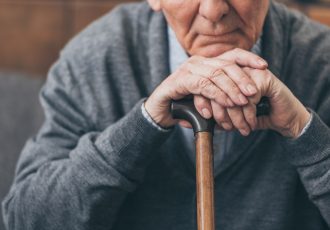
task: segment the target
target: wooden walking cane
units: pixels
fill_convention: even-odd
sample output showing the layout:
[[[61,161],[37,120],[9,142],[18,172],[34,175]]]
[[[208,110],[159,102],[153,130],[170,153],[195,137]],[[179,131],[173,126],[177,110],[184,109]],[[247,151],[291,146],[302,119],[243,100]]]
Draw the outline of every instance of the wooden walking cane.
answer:
[[[214,187],[213,164],[213,131],[215,123],[214,119],[204,119],[194,107],[193,100],[189,99],[184,99],[177,101],[173,101],[171,105],[171,112],[174,119],[180,119],[188,121],[192,125],[195,136],[196,150],[196,182],[197,204],[197,218],[198,230],[215,230],[214,213]],[[257,116],[268,115],[270,109],[267,97],[263,97],[257,106]]]

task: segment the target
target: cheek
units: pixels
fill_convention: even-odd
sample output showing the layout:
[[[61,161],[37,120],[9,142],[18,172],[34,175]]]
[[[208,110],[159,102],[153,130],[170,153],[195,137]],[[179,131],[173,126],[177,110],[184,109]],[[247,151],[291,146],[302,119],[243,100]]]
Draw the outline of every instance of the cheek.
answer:
[[[185,30],[185,31],[189,30],[189,27],[195,16],[196,12],[198,9],[197,1],[195,0],[189,0],[191,1],[183,0],[164,0],[161,5],[163,13],[164,13],[169,23],[174,29]]]
[[[235,11],[242,16],[247,16],[247,17],[255,15],[255,13],[260,12],[260,13],[264,11],[268,8],[269,0],[243,0],[245,1],[239,0],[231,0],[230,3],[232,7],[233,7]]]
[[[243,23],[243,27],[242,29],[251,36],[255,36],[260,34],[264,21],[266,15],[268,10],[269,2],[268,0],[244,0],[246,1],[238,0],[232,0],[231,2],[233,7]]]
[[[185,15],[189,15],[189,11],[185,10],[188,4],[188,1],[182,0],[167,0],[163,1],[162,0],[161,7],[163,11],[163,12],[172,17],[177,19],[178,20],[183,18],[187,16]]]

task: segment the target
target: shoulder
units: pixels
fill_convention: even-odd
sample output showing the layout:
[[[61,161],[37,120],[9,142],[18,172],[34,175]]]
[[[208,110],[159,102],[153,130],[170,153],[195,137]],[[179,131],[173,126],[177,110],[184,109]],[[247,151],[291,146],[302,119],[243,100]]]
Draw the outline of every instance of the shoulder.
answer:
[[[311,62],[319,62],[324,64],[327,63],[330,57],[330,28],[317,22],[312,20],[306,16],[299,12],[295,11],[291,11],[289,19],[290,25],[291,25],[290,30],[289,47],[292,49],[290,50],[295,52],[302,58]]]
[[[282,33],[278,35],[274,34],[274,36],[281,36],[282,41],[284,44],[283,46],[287,48],[287,52],[291,54],[300,55],[307,55],[310,57],[315,58],[319,60],[325,60],[329,59],[330,49],[330,28],[317,22],[312,20],[302,13],[296,10],[290,9],[282,4],[272,1],[270,8],[271,13],[275,16],[276,22],[280,25],[275,25],[275,28],[281,28],[277,31]]]
[[[94,22],[76,36],[64,47],[59,58],[50,70],[48,74],[47,81],[43,89],[43,94],[53,99],[65,94],[65,99],[70,98],[72,104],[79,106],[84,106],[83,110],[94,123],[98,123],[103,115],[99,115],[102,111],[120,103],[118,97],[121,90],[119,86],[121,82],[121,78],[129,76],[131,66],[129,66],[132,55],[131,52],[136,52],[137,35],[142,32],[140,28],[141,23],[148,23],[145,19],[151,11],[149,7],[146,3],[132,3],[121,5]],[[132,80],[126,84],[135,84]],[[109,110],[107,112],[109,117]]]
[[[330,78],[330,62],[328,61],[330,57],[330,28],[312,20],[298,11],[291,10],[284,6],[273,2],[271,10],[273,17],[273,21],[270,27],[275,28],[270,35],[267,42],[272,45],[272,50],[278,51],[271,54],[279,67],[279,77],[292,91],[295,95],[307,105],[312,108],[316,108],[315,104],[319,101],[325,88],[329,86]]]
[[[141,22],[148,24],[146,19],[152,11],[146,2],[134,3],[122,4],[116,7],[111,11],[93,22],[68,42],[62,50],[59,58],[50,71],[48,77],[53,78],[57,78],[62,81],[70,81],[72,85],[84,87],[88,85],[91,86],[98,85],[99,82],[104,82],[105,79],[109,80],[109,69],[112,66],[122,69],[124,64],[131,57],[130,53],[135,52],[138,42],[138,34],[143,32],[140,27]]]

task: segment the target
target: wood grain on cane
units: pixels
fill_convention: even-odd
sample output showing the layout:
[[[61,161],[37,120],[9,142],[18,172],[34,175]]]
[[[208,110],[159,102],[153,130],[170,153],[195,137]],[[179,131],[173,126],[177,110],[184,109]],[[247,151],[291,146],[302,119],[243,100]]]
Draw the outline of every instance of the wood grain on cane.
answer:
[[[215,230],[214,219],[214,187],[213,164],[212,133],[208,132],[197,132],[196,135],[196,172],[197,194],[197,214],[198,230]]]

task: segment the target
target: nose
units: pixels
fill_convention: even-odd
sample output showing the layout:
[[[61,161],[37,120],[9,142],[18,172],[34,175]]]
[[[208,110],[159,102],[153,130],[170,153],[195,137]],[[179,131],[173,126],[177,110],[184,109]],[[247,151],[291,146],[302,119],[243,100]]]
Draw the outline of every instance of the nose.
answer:
[[[222,18],[228,13],[230,8],[228,3],[227,0],[200,0],[199,13],[201,15],[205,18],[213,22],[217,22],[218,21]]]

